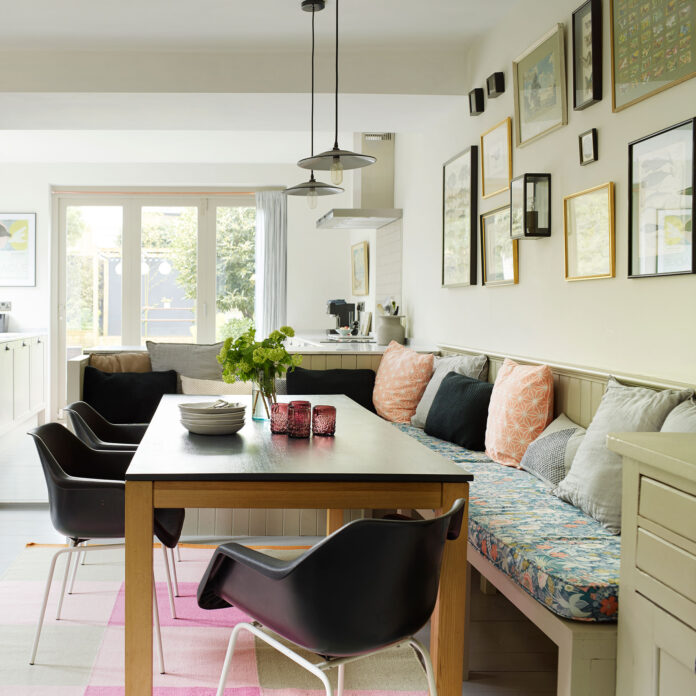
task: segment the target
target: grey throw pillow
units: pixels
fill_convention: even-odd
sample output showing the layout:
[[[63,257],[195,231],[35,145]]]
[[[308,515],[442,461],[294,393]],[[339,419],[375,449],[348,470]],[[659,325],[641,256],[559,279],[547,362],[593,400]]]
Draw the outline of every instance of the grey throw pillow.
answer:
[[[552,487],[557,486],[565,477],[570,469],[575,456],[586,432],[584,428],[575,423],[566,416],[562,414],[552,421],[547,427],[528,447],[520,463],[521,468],[529,472]]]
[[[692,398],[680,404],[669,413],[661,429],[661,432],[669,432],[676,433],[681,432],[696,433],[696,401]]]
[[[488,374],[488,358],[484,355],[462,355],[458,356],[435,358],[434,372],[422,396],[415,413],[411,419],[411,425],[420,428],[424,428],[430,408],[441,384],[446,375],[452,372],[485,382]]]
[[[147,341],[146,343],[152,365],[152,371],[158,371],[175,370],[179,376],[185,376],[197,379],[216,380],[222,380],[222,365],[217,361],[217,357],[224,343],[206,344],[162,343]]]
[[[623,386],[616,379],[610,377],[605,394],[581,444],[568,474],[553,492],[560,498],[574,505],[603,524],[613,533],[620,534],[621,512],[622,461],[620,455],[609,450],[606,445],[607,434],[614,432],[658,432],[670,411],[693,395],[693,390],[671,390],[655,391],[647,388]]]

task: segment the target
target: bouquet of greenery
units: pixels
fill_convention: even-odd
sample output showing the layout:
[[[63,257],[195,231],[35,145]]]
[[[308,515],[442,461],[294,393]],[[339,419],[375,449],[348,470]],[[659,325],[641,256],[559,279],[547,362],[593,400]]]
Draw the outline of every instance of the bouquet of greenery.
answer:
[[[267,415],[270,419],[270,404],[276,402],[276,390],[275,379],[292,370],[302,362],[302,355],[290,355],[283,344],[286,339],[296,334],[290,326],[284,326],[277,330],[273,331],[267,338],[259,342],[255,339],[256,330],[252,327],[235,340],[231,337],[226,339],[217,359],[223,367],[223,380],[229,384],[237,381],[252,382],[258,387],[252,407],[254,413],[260,395]]]

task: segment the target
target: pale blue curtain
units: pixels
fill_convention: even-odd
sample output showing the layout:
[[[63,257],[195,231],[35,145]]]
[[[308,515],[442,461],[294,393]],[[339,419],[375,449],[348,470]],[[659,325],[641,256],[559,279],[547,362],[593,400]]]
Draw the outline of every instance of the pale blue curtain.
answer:
[[[272,331],[287,323],[287,207],[286,198],[282,191],[262,191],[256,193],[256,221],[255,254],[256,277],[255,292],[255,320],[257,340],[264,338]]]

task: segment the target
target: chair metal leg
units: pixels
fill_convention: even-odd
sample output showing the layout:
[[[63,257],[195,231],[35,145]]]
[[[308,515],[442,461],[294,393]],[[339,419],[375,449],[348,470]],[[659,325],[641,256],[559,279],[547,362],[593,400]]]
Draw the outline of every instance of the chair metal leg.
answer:
[[[72,553],[67,555],[65,571],[61,587],[56,615],[56,620],[60,620],[61,611],[70,569],[72,561]],[[69,542],[71,549],[76,548],[76,544],[72,538]]]
[[[345,664],[338,664],[338,676],[337,685],[336,696],[343,696],[344,684],[344,680]]]
[[[411,638],[408,643],[416,652],[420,654],[426,674],[430,696],[437,696],[437,690],[432,663],[428,649],[419,641],[415,638]]]
[[[85,554],[84,550],[82,550],[76,554],[76,558],[74,566],[72,572],[70,583],[67,591],[71,596],[73,593],[74,585],[77,573],[78,567],[80,565],[80,561],[84,558]],[[82,542],[83,544],[86,542]],[[77,545],[80,546],[80,544]]]
[[[177,562],[181,562],[181,553],[179,544],[177,544],[175,548],[176,550]]]
[[[168,553],[171,561],[171,567],[173,583],[174,591],[174,596],[178,597],[180,596],[178,584],[178,580],[176,566],[174,556],[174,549],[168,549]]]
[[[86,564],[86,551],[83,551],[81,555],[80,562],[81,566]],[[85,541],[83,545],[86,547],[87,546],[89,542]]]
[[[164,674],[165,670],[163,654],[161,631],[159,616],[158,604],[156,591],[156,587],[153,576],[153,616],[156,638],[158,654],[158,661],[160,672],[160,674]]]
[[[167,551],[165,546],[161,543],[161,547],[163,555],[164,565],[166,576],[171,616],[174,620],[177,618],[174,604],[172,584]]]

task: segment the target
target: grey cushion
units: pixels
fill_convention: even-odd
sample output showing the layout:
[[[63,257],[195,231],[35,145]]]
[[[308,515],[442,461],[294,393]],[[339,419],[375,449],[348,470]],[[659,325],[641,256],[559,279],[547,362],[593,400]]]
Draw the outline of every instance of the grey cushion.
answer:
[[[434,372],[417,407],[416,412],[411,419],[411,425],[420,428],[424,428],[429,411],[443,379],[451,371],[481,381],[486,381],[488,373],[488,358],[484,355],[462,355],[458,356],[435,358]]]
[[[692,398],[679,405],[670,412],[661,428],[661,432],[681,432],[696,433],[696,401]]]
[[[620,533],[621,517],[621,506],[622,462],[621,456],[609,450],[606,445],[607,434],[614,432],[658,432],[671,410],[693,395],[693,390],[670,390],[656,391],[646,388],[625,386],[610,377],[605,394],[581,444],[568,474],[554,491],[557,496],[579,508],[596,519],[615,534]]]
[[[572,462],[587,431],[563,414],[552,421],[547,427],[528,447],[520,463],[521,468],[528,471],[553,488],[564,479],[570,469]]]
[[[222,366],[216,359],[223,345],[222,342],[211,344],[159,343],[148,341],[146,343],[152,365],[152,371],[158,371],[175,370],[179,376],[184,375],[191,378],[213,380],[222,380]]]

